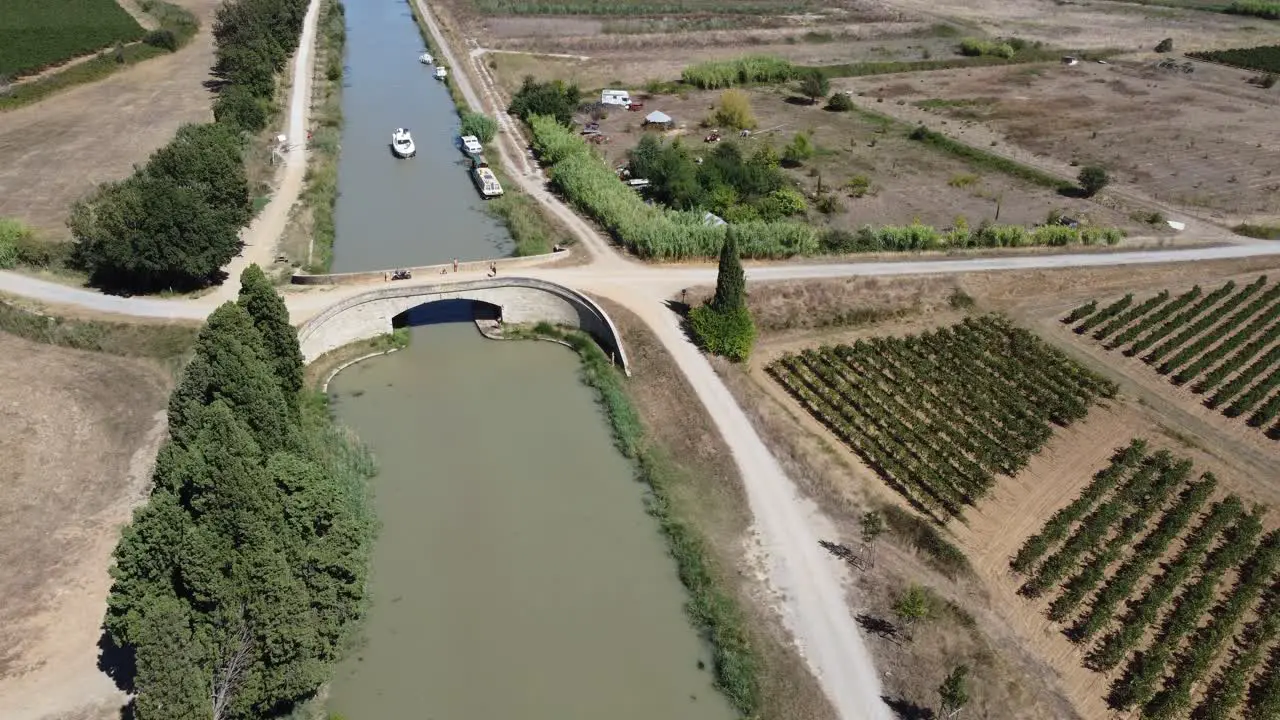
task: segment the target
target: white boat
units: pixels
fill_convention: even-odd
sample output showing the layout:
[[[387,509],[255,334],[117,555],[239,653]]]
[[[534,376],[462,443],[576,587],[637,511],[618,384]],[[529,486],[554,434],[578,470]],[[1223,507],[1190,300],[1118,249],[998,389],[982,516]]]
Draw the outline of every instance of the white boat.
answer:
[[[447,77],[447,69],[442,66],[436,66],[434,73],[435,78],[439,80],[445,80]]]
[[[474,155],[480,155],[483,151],[483,147],[478,138],[472,135],[465,135],[460,137],[460,141],[465,152]]]
[[[422,64],[426,64],[428,65],[433,64],[434,60],[433,56],[428,52],[424,52],[419,56],[419,60]]]
[[[397,128],[392,136],[392,149],[396,156],[403,158],[407,158],[416,155],[416,149],[409,130],[405,128]]]
[[[473,180],[482,197],[486,199],[502,196],[503,190],[495,174],[483,161],[475,162],[471,172]]]

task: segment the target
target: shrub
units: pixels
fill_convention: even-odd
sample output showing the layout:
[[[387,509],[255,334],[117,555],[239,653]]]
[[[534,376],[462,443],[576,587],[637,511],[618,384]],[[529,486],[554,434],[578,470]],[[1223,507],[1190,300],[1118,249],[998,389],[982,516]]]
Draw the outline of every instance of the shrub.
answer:
[[[837,92],[830,97],[825,109],[836,112],[846,112],[854,109],[854,103],[850,95],[844,92]]]
[[[177,50],[179,44],[176,36],[171,30],[162,28],[147,33],[142,40],[145,44],[172,52]]]
[[[948,181],[948,185],[955,188],[965,188],[978,182],[979,178],[976,174],[968,173],[961,173],[952,176]]]
[[[1080,172],[1078,178],[1081,189],[1085,195],[1091,197],[1101,190],[1109,183],[1110,179],[1106,170],[1099,166],[1091,165],[1083,168]]]
[[[495,120],[483,114],[470,111],[464,111],[461,117],[461,135],[472,135],[478,138],[481,143],[487,144],[494,138],[499,127]]]
[[[784,163],[790,166],[797,166],[812,158],[816,151],[808,132],[796,133],[791,142],[784,149],[782,159]]]
[[[718,311],[707,305],[692,309],[689,314],[690,329],[700,345],[706,352],[722,356],[734,362],[742,362],[748,359],[756,332],[753,320],[746,308],[725,312]]]
[[[832,193],[825,193],[819,196],[815,203],[815,207],[819,212],[829,215],[840,212],[843,208],[838,197]]]
[[[712,119],[715,124],[726,127],[737,129],[750,129],[756,127],[757,122],[750,104],[749,98],[744,91],[736,89],[730,89],[721,94],[720,100]]]
[[[818,68],[810,68],[800,72],[799,90],[805,97],[809,98],[811,104],[815,103],[820,99],[826,97],[830,92],[830,81],[824,72]]]
[[[0,218],[0,269],[10,269],[15,266],[19,258],[19,243],[31,237],[32,233],[31,229],[19,221],[8,218]]]
[[[1171,38],[1166,38],[1162,40],[1155,46],[1154,51],[1158,53],[1167,53],[1173,51],[1173,42]]]
[[[856,198],[861,198],[865,196],[870,192],[871,184],[870,179],[865,175],[858,175],[849,179],[844,186],[850,196]]]
[[[513,96],[508,111],[528,123],[533,116],[549,116],[555,118],[557,122],[568,126],[581,100],[581,91],[576,85],[564,83],[558,80],[538,84],[533,76],[526,76],[521,87]]]

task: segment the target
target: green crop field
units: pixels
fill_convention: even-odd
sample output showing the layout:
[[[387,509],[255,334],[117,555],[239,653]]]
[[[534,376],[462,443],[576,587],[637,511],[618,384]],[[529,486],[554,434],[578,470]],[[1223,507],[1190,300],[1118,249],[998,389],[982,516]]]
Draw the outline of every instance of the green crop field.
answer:
[[[794,13],[827,6],[815,0],[738,0],[732,3],[721,0],[469,0],[472,7],[480,13],[492,15],[585,15],[608,16],[645,15],[768,15]]]
[[[114,0],[1,0],[0,5],[0,75],[14,77],[33,73],[58,62],[113,46],[116,42],[131,42],[141,39],[146,31]]]

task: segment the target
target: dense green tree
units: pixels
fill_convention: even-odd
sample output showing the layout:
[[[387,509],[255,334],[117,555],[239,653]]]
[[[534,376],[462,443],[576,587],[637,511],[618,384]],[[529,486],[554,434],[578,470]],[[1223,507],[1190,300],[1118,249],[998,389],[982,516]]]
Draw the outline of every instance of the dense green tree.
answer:
[[[206,201],[216,210],[226,213],[226,221],[237,228],[248,222],[252,209],[249,187],[242,156],[244,144],[242,137],[236,129],[220,123],[185,124],[178,131],[173,141],[153,154],[143,170],[150,175],[169,179],[178,185],[200,189]]]
[[[830,81],[825,72],[818,68],[809,68],[801,73],[799,80],[799,89],[802,94],[809,99],[812,105],[820,99],[825,98],[830,92]]]
[[[716,290],[710,304],[712,308],[720,312],[727,312],[745,308],[746,304],[745,273],[739,257],[736,232],[728,231],[719,256]]]
[[[265,128],[269,119],[269,102],[253,94],[250,90],[233,85],[221,89],[213,106],[214,119],[220,124],[224,124],[244,132],[255,133]]]
[[[252,433],[252,438],[263,447],[285,449],[296,447],[297,440],[290,423],[288,406],[268,359],[263,339],[247,312],[237,304],[228,301],[213,312],[196,340],[195,354],[169,401],[170,433],[176,438],[183,439],[189,430],[198,429],[201,411],[216,400],[222,400]]]
[[[731,224],[726,231],[726,235],[720,254],[716,293],[709,302],[689,312],[689,328],[702,348],[710,353],[720,355],[737,362],[745,361],[749,356],[756,333],[754,322],[746,305],[745,278],[738,252],[737,231]]]
[[[298,342],[296,330],[291,323],[288,310],[283,300],[259,266],[252,264],[242,272],[238,304],[249,314],[254,326],[261,335],[268,355],[268,360],[279,382],[285,400],[296,407],[298,393],[303,389],[304,361]]]
[[[74,205],[68,224],[75,241],[74,258],[97,282],[106,286],[142,290],[198,287],[213,281],[221,267],[237,254],[241,246],[237,226],[207,202],[203,188],[176,184],[172,179],[142,173],[121,182],[104,185],[91,197]]]
[[[461,115],[460,134],[474,136],[483,144],[489,143],[496,135],[498,131],[498,124],[496,120],[484,114],[471,111],[464,111]]]
[[[508,111],[526,122],[533,116],[540,115],[553,117],[562,125],[569,125],[581,101],[581,92],[577,85],[565,83],[559,80],[541,83],[537,82],[532,76],[526,76],[521,87],[513,96]]]

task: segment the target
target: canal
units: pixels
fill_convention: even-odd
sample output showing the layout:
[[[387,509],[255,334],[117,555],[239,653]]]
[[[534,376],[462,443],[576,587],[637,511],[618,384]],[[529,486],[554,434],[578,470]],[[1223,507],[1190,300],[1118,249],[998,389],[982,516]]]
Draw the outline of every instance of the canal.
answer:
[[[613,720],[728,720],[734,714],[712,684],[711,658],[681,610],[686,597],[653,519],[644,512],[644,486],[633,478],[631,465],[613,447],[605,419],[590,390],[579,381],[577,355],[557,343],[484,340],[470,322],[470,303],[458,302],[416,317],[409,349],[356,364],[338,375],[328,388],[339,417],[373,448],[381,470],[374,482],[375,505],[382,524],[373,562],[371,610],[359,644],[339,667],[331,687],[330,709],[348,720],[407,718],[458,720],[606,718]]]
[[[504,226],[485,211],[483,202],[471,181],[457,145],[459,119],[446,86],[432,77],[433,68],[418,61],[424,45],[406,0],[345,0],[347,31],[338,197],[335,212],[336,237],[333,272],[372,270],[447,262],[452,259],[483,259],[509,255],[515,246]],[[390,151],[390,137],[398,126],[410,129],[418,152],[410,159],[396,159]]]
[[[380,464],[372,489],[381,527],[374,553],[369,612],[358,641],[336,671],[329,693],[329,709],[349,720],[404,718],[463,720],[606,718],[613,720],[730,720],[734,712],[713,686],[710,651],[693,630],[682,609],[686,597],[655,521],[644,512],[644,488],[612,443],[606,419],[579,378],[579,360],[569,349],[553,343],[485,341],[476,331],[469,302],[437,302],[409,313],[411,344],[406,350],[360,362],[334,377],[329,390],[337,416],[371,446]],[[404,0],[346,0],[348,48],[335,270],[394,267],[509,253],[509,237],[483,210],[452,145],[458,124],[447,93],[416,60],[422,42]],[[413,129],[418,157],[396,162],[387,148],[392,128],[404,124]]]

